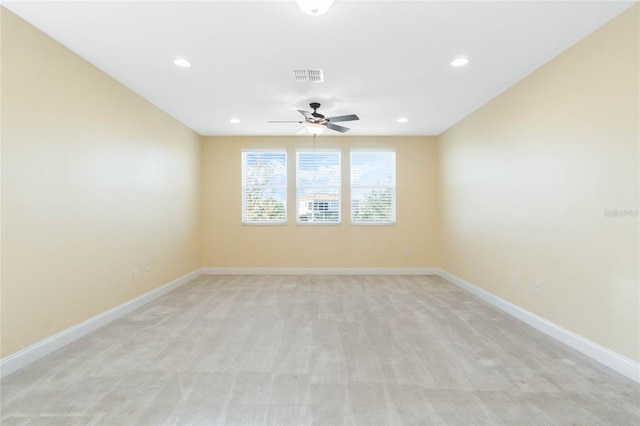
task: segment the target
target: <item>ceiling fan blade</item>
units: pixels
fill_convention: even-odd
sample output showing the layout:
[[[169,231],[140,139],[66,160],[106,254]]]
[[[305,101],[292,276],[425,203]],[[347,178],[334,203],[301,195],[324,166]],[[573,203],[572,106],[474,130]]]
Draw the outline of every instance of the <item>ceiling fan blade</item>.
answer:
[[[354,114],[350,114],[352,115],[346,115],[328,118],[328,121],[333,122],[337,122],[352,121],[359,120],[358,116]]]
[[[297,135],[306,134],[308,133],[307,129],[303,125],[303,127],[299,129],[296,133]]]
[[[301,110],[298,110],[305,118],[313,120],[314,118],[314,117],[310,112]]]
[[[269,121],[266,123],[303,123],[303,121],[296,120],[296,121],[277,121],[271,120],[273,121]]]
[[[346,133],[349,129],[349,128],[342,126],[333,124],[330,122],[326,124],[326,127],[333,130],[343,133]]]

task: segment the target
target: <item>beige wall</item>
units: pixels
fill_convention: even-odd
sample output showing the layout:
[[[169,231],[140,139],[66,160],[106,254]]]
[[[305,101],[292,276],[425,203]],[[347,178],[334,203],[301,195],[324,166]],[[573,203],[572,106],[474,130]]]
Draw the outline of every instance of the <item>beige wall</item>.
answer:
[[[295,225],[295,148],[313,148],[312,137],[205,137],[203,147],[203,266],[208,267],[429,267],[438,265],[436,213],[436,174],[437,146],[435,138],[421,137],[332,137],[323,135],[317,138],[316,148],[340,148],[342,152],[342,225]],[[349,152],[350,148],[395,148],[397,176],[397,224],[388,226],[362,226],[350,224],[349,199]],[[279,226],[257,225],[242,225],[241,220],[241,152],[242,148],[286,148],[288,153],[288,224]],[[405,256],[405,250],[409,250],[409,256]]]
[[[200,266],[200,136],[185,127],[6,10],[2,8],[2,245],[2,357],[6,356],[194,270]],[[131,275],[134,268],[140,268],[140,278],[134,282]],[[143,272],[148,264],[151,268],[149,276]]]
[[[638,182],[639,148],[639,78],[638,9],[636,5],[444,133],[440,138],[442,252],[444,269],[534,313],[636,361],[640,361],[639,258]],[[606,210],[633,210],[636,217],[606,217]],[[534,280],[542,281],[542,294],[534,293]],[[519,274],[519,287],[512,286],[511,273]]]

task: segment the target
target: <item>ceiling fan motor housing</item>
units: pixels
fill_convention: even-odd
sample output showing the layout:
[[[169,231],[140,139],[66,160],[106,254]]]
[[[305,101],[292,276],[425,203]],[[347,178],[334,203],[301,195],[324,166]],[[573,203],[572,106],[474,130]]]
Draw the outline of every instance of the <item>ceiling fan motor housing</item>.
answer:
[[[326,117],[316,111],[319,107],[320,109],[321,104],[316,102],[312,102],[311,104],[310,102],[310,107],[314,110],[312,114],[315,118],[322,119],[323,119]]]

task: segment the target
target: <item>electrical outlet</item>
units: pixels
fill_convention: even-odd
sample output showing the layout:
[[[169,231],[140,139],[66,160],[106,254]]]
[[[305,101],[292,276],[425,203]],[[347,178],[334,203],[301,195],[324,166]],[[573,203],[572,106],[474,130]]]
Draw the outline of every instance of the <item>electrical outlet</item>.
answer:
[[[149,265],[148,265],[146,266],[145,267],[145,275],[150,275],[150,272],[151,270]]]
[[[535,292],[537,293],[541,293],[542,289],[541,288],[541,283],[538,279],[536,282],[535,280]]]
[[[134,268],[132,272],[132,278],[133,280],[137,280],[139,276],[139,272],[138,268]]]
[[[511,280],[513,286],[518,286],[518,276],[515,272],[514,274],[513,272]]]
[[[411,253],[409,249],[404,249],[403,252],[403,256],[408,257],[412,254]]]
[[[236,249],[234,248],[232,248],[228,250],[228,255],[232,257],[236,256]]]

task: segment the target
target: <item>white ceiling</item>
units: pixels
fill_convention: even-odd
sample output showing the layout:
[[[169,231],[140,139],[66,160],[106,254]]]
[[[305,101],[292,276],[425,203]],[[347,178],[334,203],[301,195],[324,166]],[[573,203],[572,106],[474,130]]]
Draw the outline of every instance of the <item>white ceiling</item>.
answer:
[[[202,135],[294,135],[300,124],[267,124],[268,120],[300,120],[298,109],[308,110],[311,100],[323,104],[319,111],[328,116],[357,113],[361,121],[340,123],[352,128],[348,135],[437,135],[632,5],[632,1],[354,1],[338,0],[324,16],[304,16],[293,0],[273,1],[139,1],[135,2],[95,1],[58,2],[4,1],[3,5],[125,85]],[[323,68],[325,83],[300,83],[293,80],[293,68]],[[465,68],[453,68],[448,64],[462,54],[471,60]],[[194,65],[186,70],[172,64],[175,57],[188,58]],[[402,125],[395,120],[404,116],[410,120]],[[228,122],[233,117],[242,120],[238,125]]]

